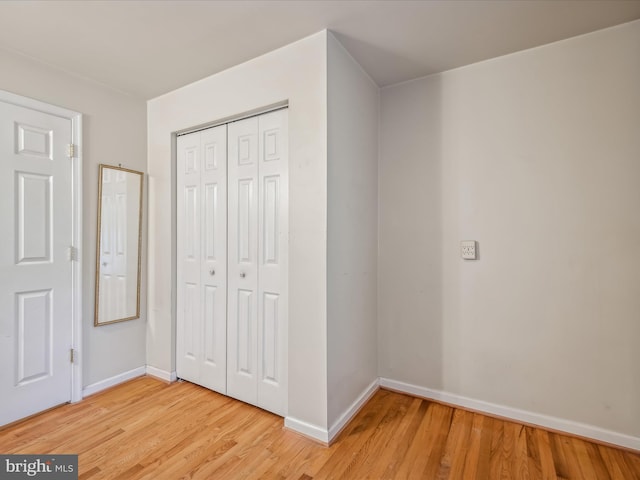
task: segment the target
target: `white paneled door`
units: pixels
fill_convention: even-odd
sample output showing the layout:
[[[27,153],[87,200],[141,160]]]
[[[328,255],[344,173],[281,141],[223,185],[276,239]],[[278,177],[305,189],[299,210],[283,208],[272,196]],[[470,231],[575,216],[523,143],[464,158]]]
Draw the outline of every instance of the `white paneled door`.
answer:
[[[72,161],[67,154],[72,135],[71,120],[0,101],[0,223],[3,229],[0,253],[0,406],[0,426],[71,400],[71,361],[73,299],[70,248],[72,244]]]
[[[177,150],[178,273],[177,278],[177,376],[284,416],[287,406],[287,337],[288,167],[287,109],[283,109],[178,137]],[[203,374],[205,363],[210,367],[207,374]]]
[[[258,403],[261,407],[284,416],[287,408],[287,384],[288,264],[288,141],[287,110],[280,110],[259,117],[259,196],[258,257],[259,269],[258,304]]]
[[[229,246],[228,269],[229,273],[228,326],[229,343],[228,384],[229,395],[255,405],[258,403],[257,389],[258,339],[257,323],[258,313],[258,172],[258,117],[253,117],[229,124],[229,162],[228,166],[229,210]]]
[[[229,124],[229,149],[228,172],[229,203],[228,310],[228,394],[234,397],[281,415],[285,415],[287,406],[287,325],[288,191],[288,163],[287,110],[283,109]]]
[[[227,126],[222,126],[178,137],[177,142],[177,294],[177,373],[178,377],[226,394],[227,344],[226,336],[227,258],[227,194],[226,190],[227,146]]]

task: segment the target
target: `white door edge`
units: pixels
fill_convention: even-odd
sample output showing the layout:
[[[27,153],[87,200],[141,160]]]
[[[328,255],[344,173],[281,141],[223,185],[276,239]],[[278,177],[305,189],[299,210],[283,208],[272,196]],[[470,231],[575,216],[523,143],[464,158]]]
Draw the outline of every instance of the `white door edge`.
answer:
[[[71,402],[79,402],[82,398],[82,251],[82,117],[80,113],[33,99],[2,90],[0,90],[0,101],[18,106],[35,110],[71,120],[72,142],[75,146],[75,155],[72,161],[72,235],[74,246],[77,252],[76,261],[72,262],[72,337],[69,342],[74,350],[74,362],[71,369]]]

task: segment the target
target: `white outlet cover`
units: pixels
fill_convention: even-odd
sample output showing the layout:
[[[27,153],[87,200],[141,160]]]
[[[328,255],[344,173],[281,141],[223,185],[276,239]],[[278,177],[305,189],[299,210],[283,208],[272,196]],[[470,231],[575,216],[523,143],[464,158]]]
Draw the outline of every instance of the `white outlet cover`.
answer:
[[[461,241],[461,255],[463,259],[471,260],[475,260],[477,258],[476,253],[477,250],[476,245],[476,241],[470,240]]]

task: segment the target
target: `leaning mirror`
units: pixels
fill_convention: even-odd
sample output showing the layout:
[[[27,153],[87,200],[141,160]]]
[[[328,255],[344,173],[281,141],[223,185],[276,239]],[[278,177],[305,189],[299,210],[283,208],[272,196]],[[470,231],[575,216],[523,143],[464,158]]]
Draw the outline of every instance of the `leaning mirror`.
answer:
[[[95,324],[96,326],[140,318],[140,271],[141,225],[143,173],[119,167],[99,165],[97,250],[96,261]]]

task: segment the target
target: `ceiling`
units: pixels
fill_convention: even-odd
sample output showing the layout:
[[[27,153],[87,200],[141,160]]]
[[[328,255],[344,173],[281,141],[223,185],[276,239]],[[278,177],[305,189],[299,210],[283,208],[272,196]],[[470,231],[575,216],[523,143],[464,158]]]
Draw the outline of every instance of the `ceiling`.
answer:
[[[640,18],[640,0],[515,0],[333,1],[297,0],[277,1],[262,0],[252,1],[56,1],[0,1],[0,48],[18,53],[133,96],[145,99],[152,98],[327,28],[331,30],[380,87],[567,38]]]

